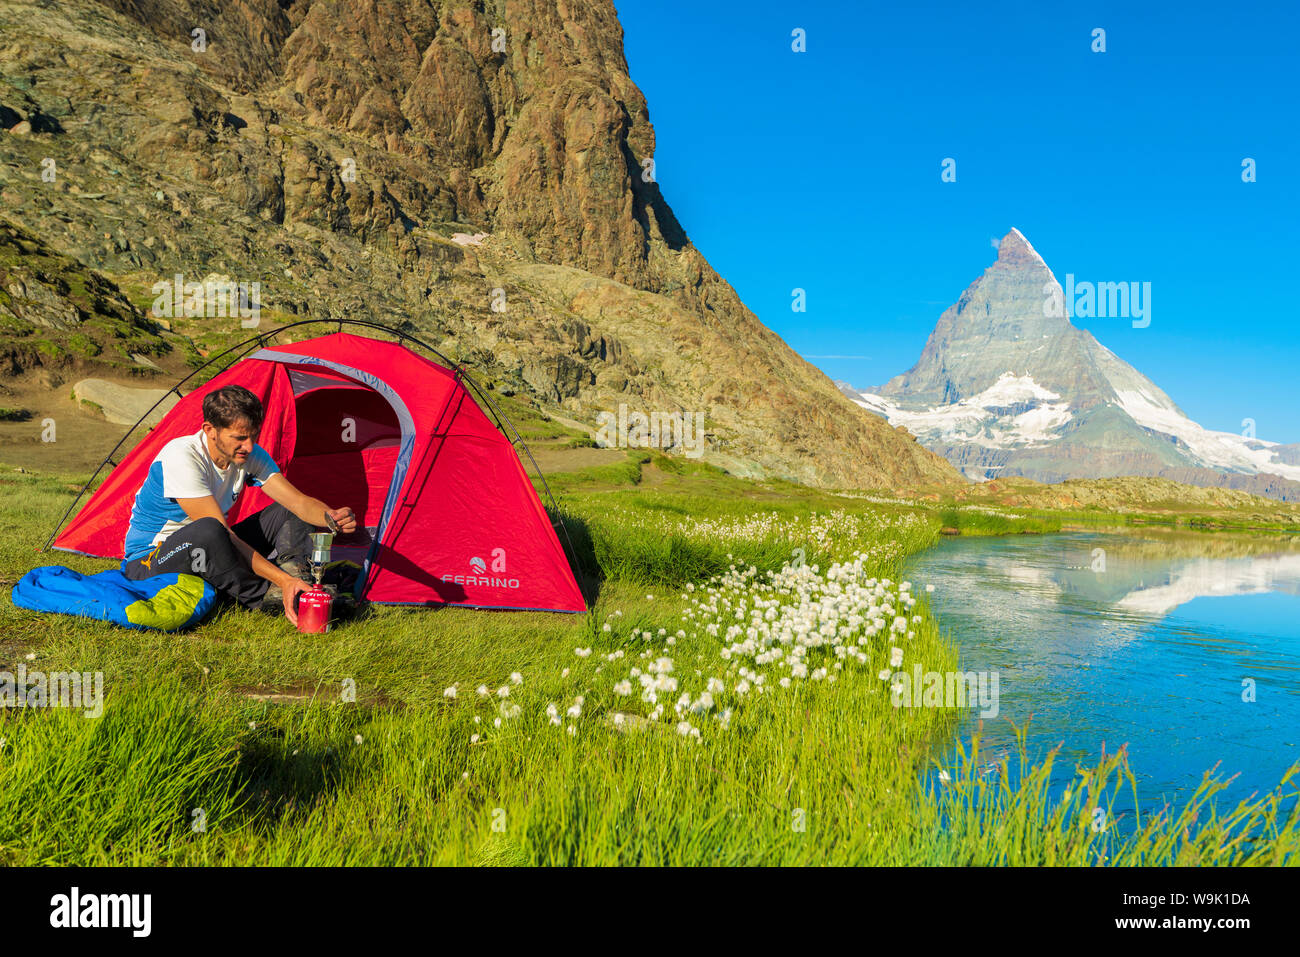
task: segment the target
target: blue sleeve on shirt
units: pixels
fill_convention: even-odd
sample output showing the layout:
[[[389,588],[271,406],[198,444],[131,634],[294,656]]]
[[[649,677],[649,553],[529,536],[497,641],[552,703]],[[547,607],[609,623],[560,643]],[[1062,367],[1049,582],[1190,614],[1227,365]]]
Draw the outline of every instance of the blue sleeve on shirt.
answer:
[[[254,486],[261,486],[265,480],[280,471],[276,463],[266,450],[259,445],[255,444],[252,452],[249,457],[250,463],[247,469],[247,482]]]

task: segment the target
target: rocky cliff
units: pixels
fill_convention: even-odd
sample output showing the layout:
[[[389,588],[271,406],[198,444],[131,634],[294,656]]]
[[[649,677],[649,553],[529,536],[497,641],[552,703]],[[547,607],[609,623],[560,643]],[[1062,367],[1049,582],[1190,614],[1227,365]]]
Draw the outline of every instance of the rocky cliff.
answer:
[[[249,332],[211,308],[148,316],[160,281],[256,283],[261,329],[299,318],[362,318],[414,330],[506,392],[595,427],[597,412],[618,408],[703,412],[709,441],[705,458],[742,474],[780,476],[816,485],[854,488],[960,482],[947,463],[853,403],[758,321],[691,243],[653,178],[655,140],[645,99],[628,76],[619,22],[610,0],[452,3],[421,0],[124,0],[21,3],[0,3],[0,194],[10,234],[104,283],[104,303],[126,301],[136,314],[99,329],[83,315],[79,330],[92,346],[69,344],[75,330],[39,322],[25,293],[0,312],[8,354],[42,370],[52,388],[98,364],[145,377],[172,373]],[[157,336],[152,350],[115,333],[144,326]],[[59,285],[37,281],[22,288],[65,295]]]

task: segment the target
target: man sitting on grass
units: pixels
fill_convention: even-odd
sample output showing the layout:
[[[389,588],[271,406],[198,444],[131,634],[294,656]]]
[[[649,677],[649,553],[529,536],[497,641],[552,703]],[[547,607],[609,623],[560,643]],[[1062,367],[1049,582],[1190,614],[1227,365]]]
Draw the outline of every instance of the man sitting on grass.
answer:
[[[269,455],[256,441],[264,414],[259,398],[242,386],[230,385],[209,393],[202,402],[203,424],[200,432],[171,440],[159,450],[136,497],[125,541],[124,575],[134,581],[169,572],[199,575],[241,606],[278,613],[280,606],[291,623],[297,624],[296,597],[309,587],[310,535],[325,525],[347,534],[357,529],[351,508],[332,508],[292,486]],[[230,527],[225,517],[248,483],[260,487],[276,502]]]

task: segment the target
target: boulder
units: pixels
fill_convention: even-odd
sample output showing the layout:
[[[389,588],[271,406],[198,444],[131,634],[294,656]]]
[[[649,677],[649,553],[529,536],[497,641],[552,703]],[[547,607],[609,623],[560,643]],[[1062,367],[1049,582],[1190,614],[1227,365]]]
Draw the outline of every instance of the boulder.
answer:
[[[179,400],[177,395],[166,390],[132,387],[101,379],[90,378],[79,381],[73,386],[73,395],[79,405],[87,404],[101,412],[108,422],[124,425],[133,425],[161,399],[165,399],[149,416],[145,423],[149,427],[156,425]]]

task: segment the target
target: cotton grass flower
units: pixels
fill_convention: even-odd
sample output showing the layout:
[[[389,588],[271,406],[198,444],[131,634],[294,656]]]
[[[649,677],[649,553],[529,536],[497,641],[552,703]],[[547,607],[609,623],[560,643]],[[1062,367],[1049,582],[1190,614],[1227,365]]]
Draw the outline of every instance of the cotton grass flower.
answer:
[[[687,583],[681,591],[680,627],[672,631],[659,625],[631,628],[627,642],[640,640],[642,649],[626,676],[601,677],[598,665],[592,687],[620,699],[638,692],[650,710],[649,721],[666,720],[691,726],[691,715],[711,714],[723,728],[732,716],[722,717],[719,695],[729,692],[742,702],[763,691],[766,676],[774,693],[784,693],[796,681],[808,678],[832,683],[839,677],[857,680],[859,665],[865,678],[881,644],[893,668],[901,665],[900,651],[884,637],[910,640],[909,619],[917,621],[912,583],[868,576],[872,564],[895,562],[902,557],[900,545],[883,537],[880,530],[919,531],[924,523],[916,516],[836,512],[793,518],[772,512],[736,519],[683,521],[670,517],[637,517],[635,521],[648,529],[693,540],[763,542],[811,542],[819,552],[833,552],[855,542],[865,544],[846,561],[832,560],[828,567],[812,563],[763,573],[730,555],[728,570],[704,583]],[[670,654],[675,644],[690,639],[711,639],[723,671],[711,677],[706,655],[696,654],[696,666],[677,670]],[[603,654],[607,663],[623,656],[623,648]],[[576,702],[567,715],[576,720],[583,708]],[[558,708],[547,716],[558,726],[562,713]],[[592,648],[577,648],[577,657],[588,657]],[[683,732],[699,740],[700,728]],[[880,680],[892,677],[891,668],[884,668]]]
[[[457,687],[454,685],[444,689],[443,694],[445,698],[454,699],[457,697]]]

